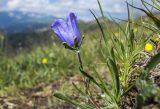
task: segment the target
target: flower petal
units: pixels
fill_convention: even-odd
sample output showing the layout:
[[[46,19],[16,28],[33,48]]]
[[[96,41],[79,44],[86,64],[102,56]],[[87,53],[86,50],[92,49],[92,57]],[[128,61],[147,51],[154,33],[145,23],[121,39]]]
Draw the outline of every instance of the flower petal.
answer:
[[[77,18],[74,13],[71,12],[67,18],[67,22],[68,28],[70,32],[71,35],[72,33],[73,41],[75,37],[76,39],[77,37],[79,45],[81,42],[81,36],[77,22]]]
[[[61,19],[59,19],[55,21],[56,22],[52,24],[51,27],[52,29],[60,40],[62,42],[66,42],[68,45],[73,47],[74,46],[74,42],[72,37],[70,37],[70,33],[69,33],[67,25],[65,21]]]
[[[65,31],[65,29],[62,29],[63,26],[62,26],[62,23],[64,25],[65,22],[61,19],[56,20],[51,26],[52,29],[60,40],[60,41],[65,42],[64,35],[66,35],[66,32],[64,32]],[[61,31],[61,30],[63,30]],[[63,31],[63,32],[62,31]]]

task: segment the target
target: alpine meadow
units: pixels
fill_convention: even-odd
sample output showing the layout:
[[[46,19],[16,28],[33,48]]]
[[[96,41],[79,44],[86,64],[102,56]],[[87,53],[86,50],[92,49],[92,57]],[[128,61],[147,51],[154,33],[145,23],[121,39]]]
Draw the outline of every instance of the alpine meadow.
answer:
[[[2,0],[0,3],[0,109],[160,109],[160,0],[103,0],[88,0],[87,2],[83,0],[33,0],[18,0],[8,1]]]

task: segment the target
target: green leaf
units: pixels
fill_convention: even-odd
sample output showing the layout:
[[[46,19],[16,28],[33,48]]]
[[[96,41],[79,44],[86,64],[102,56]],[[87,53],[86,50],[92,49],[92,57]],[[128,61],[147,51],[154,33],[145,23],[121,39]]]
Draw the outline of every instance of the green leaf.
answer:
[[[144,1],[146,4],[150,5],[152,7],[160,11],[160,6],[159,3],[158,4],[156,0],[151,0],[153,2],[154,5],[151,4],[149,2]],[[155,6],[154,6],[155,5]]]
[[[116,95],[119,96],[120,88],[120,83],[119,76],[119,72],[115,62],[111,59],[108,59],[107,62],[109,69],[110,70],[113,81],[113,85],[116,90]]]
[[[65,42],[63,42],[63,46],[64,45],[66,49],[75,50],[77,50],[71,47]]]
[[[71,103],[75,105],[77,104],[68,97],[60,93],[55,93],[54,96],[69,103]]]
[[[94,17],[99,27],[102,34],[102,35],[103,38],[106,44],[107,40],[105,36],[105,34],[101,25],[98,19],[95,14],[94,14],[92,10],[90,10],[91,13]]]
[[[79,68],[81,73],[91,81],[97,85],[97,86],[101,87],[92,76],[91,76],[87,73],[80,67]]]
[[[147,10],[147,11],[141,8],[139,8],[128,3],[126,4],[128,4],[132,7],[141,11],[147,14],[148,17],[152,19],[158,28],[160,28],[160,20],[153,15],[154,14],[150,12],[152,11],[149,11],[146,5],[145,5],[143,0],[141,0],[143,5]]]
[[[100,1],[98,0],[97,0],[101,13],[102,17],[105,18],[104,15],[101,5]]]
[[[126,56],[125,48],[123,44],[119,41],[119,44],[121,48],[121,50],[123,54],[123,56]]]
[[[110,90],[107,85],[103,80],[102,78],[98,73],[95,68],[93,68],[94,70],[95,75],[96,75],[99,80],[101,84],[101,87],[100,88],[111,98],[114,102],[114,98],[111,92],[110,91]]]
[[[72,82],[73,85],[76,90],[80,93],[85,96],[86,95],[82,90],[78,88],[76,84]]]
[[[160,53],[158,53],[158,54],[152,57],[150,61],[149,61],[145,67],[145,70],[149,71],[153,69],[156,65],[160,63]]]
[[[133,51],[134,41],[135,36],[134,35],[133,29],[131,29],[130,32],[130,45],[131,43],[130,51],[132,52]]]
[[[78,40],[76,37],[74,40],[74,47],[77,48],[79,47]]]
[[[115,62],[115,55],[113,47],[112,46],[110,53],[111,53],[111,57],[114,62]]]
[[[60,93],[55,93],[54,96],[60,99],[66,101],[64,102],[70,103],[81,108],[82,109],[94,109],[94,107],[88,104],[89,105],[82,104],[78,102],[75,102],[75,99],[74,101],[70,99],[70,97]]]
[[[142,96],[138,95],[136,99],[136,104],[135,109],[141,109],[143,105],[144,101]]]
[[[145,80],[148,76],[149,72],[146,68],[146,71],[145,69],[141,71],[143,72],[140,74],[140,79]]]

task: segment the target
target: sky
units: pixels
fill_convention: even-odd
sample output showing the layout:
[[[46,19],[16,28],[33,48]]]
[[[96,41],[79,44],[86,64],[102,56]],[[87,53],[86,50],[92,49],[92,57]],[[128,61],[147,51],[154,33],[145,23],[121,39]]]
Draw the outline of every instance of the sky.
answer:
[[[95,11],[98,15],[100,13],[98,5],[97,0],[0,0],[0,11],[6,11],[10,12],[14,11],[18,11],[29,14],[36,14],[36,13],[44,15],[42,14],[44,14],[53,16],[63,18],[70,12],[75,12],[77,15],[79,19],[85,20],[89,20],[93,19],[93,17],[89,11],[89,9],[91,9]],[[127,0],[100,0],[104,13],[106,14],[110,13],[113,17],[121,18],[125,18],[127,15],[126,3],[124,2]],[[137,6],[140,4],[140,0],[134,0],[134,5]],[[132,0],[128,0],[129,2]]]

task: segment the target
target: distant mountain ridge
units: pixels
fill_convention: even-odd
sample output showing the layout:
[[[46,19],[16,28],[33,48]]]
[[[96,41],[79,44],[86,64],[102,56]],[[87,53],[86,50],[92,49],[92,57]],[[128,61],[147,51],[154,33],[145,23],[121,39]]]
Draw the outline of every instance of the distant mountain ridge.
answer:
[[[20,32],[26,32],[44,28],[47,28],[50,24],[55,18],[54,16],[44,15],[40,14],[32,13],[29,14],[16,11],[9,12],[5,11],[7,12],[0,12],[0,30],[5,32],[9,34]]]

